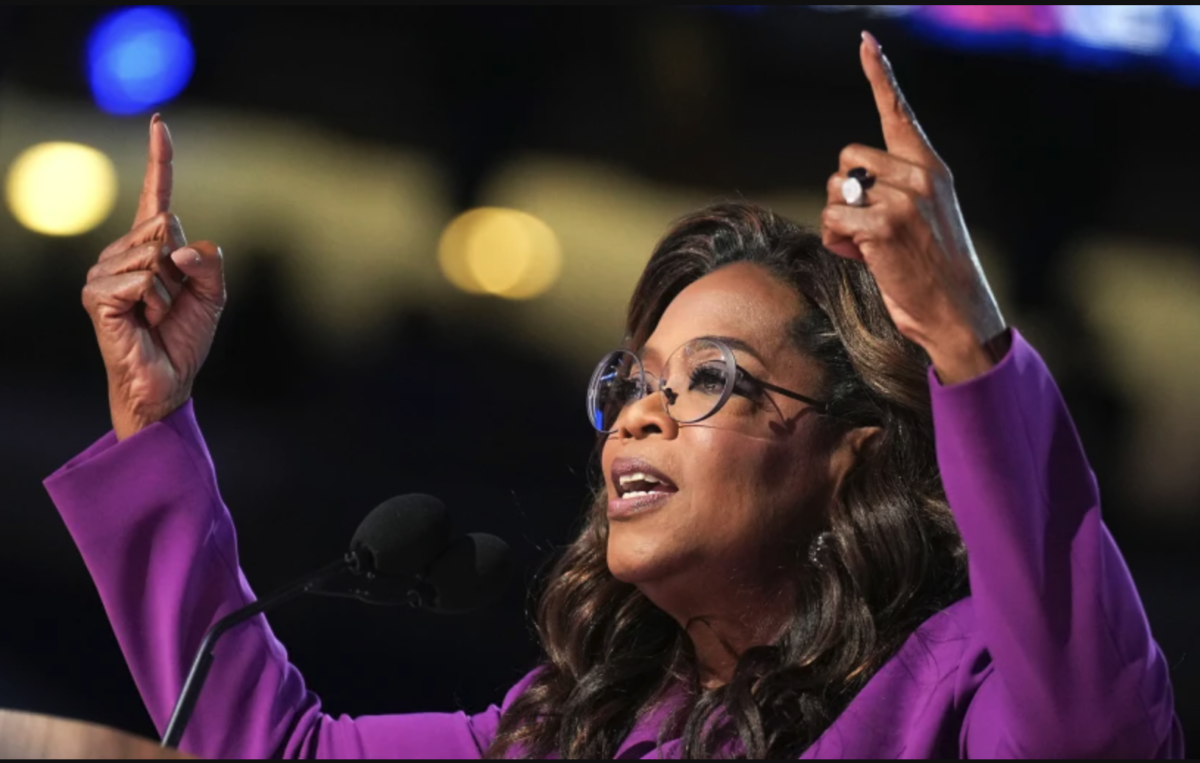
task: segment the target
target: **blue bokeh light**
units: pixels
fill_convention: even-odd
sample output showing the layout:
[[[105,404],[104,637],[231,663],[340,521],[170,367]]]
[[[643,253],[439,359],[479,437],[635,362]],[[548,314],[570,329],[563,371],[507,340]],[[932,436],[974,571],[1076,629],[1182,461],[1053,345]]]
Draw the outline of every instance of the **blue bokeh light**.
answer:
[[[159,105],[179,95],[189,82],[194,69],[194,49],[178,14],[160,7],[148,6],[124,9],[108,15],[98,23],[89,40],[88,51],[89,78],[93,96],[98,106],[106,112],[121,115],[138,114]]]

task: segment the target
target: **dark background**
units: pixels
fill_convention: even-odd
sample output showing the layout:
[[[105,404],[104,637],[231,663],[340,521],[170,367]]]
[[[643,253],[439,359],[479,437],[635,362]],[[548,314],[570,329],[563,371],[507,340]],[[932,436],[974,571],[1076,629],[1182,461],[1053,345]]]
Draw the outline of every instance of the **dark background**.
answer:
[[[843,144],[880,141],[872,101],[857,65],[857,31],[867,25],[881,38],[926,128],[955,173],[971,229],[990,243],[986,253],[1008,317],[1041,347],[1068,399],[1104,492],[1109,522],[1125,553],[1174,676],[1178,711],[1193,739],[1200,730],[1200,676],[1195,655],[1197,520],[1195,370],[1197,310],[1196,186],[1199,91],[1148,65],[1117,70],[1068,67],[1049,57],[967,53],[938,45],[895,20],[790,8],[750,15],[697,9],[695,10],[184,8],[197,50],[197,71],[185,95],[165,111],[179,142],[193,113],[267,117],[353,146],[401,147],[438,167],[446,218],[482,202],[490,179],[515,156],[566,156],[619,171],[651,187],[685,189],[703,198],[820,193]],[[434,300],[397,299],[371,319],[369,342],[315,341],[309,328],[319,307],[296,296],[287,243],[231,249],[220,229],[209,231],[242,265],[230,271],[231,304],[196,392],[197,410],[238,528],[243,565],[257,592],[266,592],[341,553],[361,516],[389,495],[419,491],[444,497],[464,530],[495,532],[514,543],[522,574],[502,602],[479,614],[451,619],[319,599],[291,606],[270,621],[330,713],[364,714],[481,708],[498,699],[536,660],[527,614],[531,582],[551,552],[570,538],[585,503],[592,436],[581,413],[588,354],[522,335],[522,305],[449,292]],[[71,239],[40,238],[0,218],[0,453],[0,706],[86,719],[154,735],[91,582],[40,481],[108,429],[103,370],[78,295],[88,266],[133,210],[127,202],[99,232]],[[24,110],[48,105],[77,125],[142,139],[144,120],[107,117],[91,106],[81,61],[86,34],[106,8],[0,8],[0,161],[24,146],[4,144],[6,130],[46,141]],[[1119,304],[1091,289],[1089,242],[1114,241],[1107,269],[1129,267],[1131,288]],[[623,294],[612,294],[612,321],[577,339],[588,350],[618,342]],[[122,184],[135,189],[141,163],[121,161]],[[1157,298],[1154,283],[1175,284],[1170,297]],[[355,268],[353,252],[328,252]]]

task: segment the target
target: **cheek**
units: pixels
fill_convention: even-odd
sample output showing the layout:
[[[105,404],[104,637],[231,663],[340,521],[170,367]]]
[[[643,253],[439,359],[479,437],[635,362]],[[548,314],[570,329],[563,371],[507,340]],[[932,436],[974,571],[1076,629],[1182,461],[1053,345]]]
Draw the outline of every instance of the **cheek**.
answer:
[[[773,543],[781,539],[802,535],[822,518],[827,509],[828,459],[805,432],[797,432],[784,441],[761,440],[713,431],[698,450],[694,461],[696,492],[690,496],[697,525],[713,530],[712,540],[732,545]]]
[[[659,447],[670,448],[674,476],[681,482],[681,492],[666,510],[626,523],[614,523],[610,530],[608,554],[610,569],[620,579],[637,583],[699,566],[744,567],[749,560],[775,556],[770,548],[782,548],[780,541],[791,538],[801,543],[825,512],[824,486],[828,483],[828,457],[822,457],[810,432],[796,431],[786,440],[758,439],[719,429],[700,427],[685,427],[677,440]],[[606,443],[603,459],[606,471],[618,454]]]

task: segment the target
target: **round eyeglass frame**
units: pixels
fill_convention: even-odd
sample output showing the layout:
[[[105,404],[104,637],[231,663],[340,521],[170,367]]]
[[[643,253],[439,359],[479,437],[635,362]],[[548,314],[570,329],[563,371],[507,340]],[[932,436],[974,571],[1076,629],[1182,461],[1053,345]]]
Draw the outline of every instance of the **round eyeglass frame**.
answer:
[[[738,364],[731,348],[720,339],[709,337],[699,337],[683,344],[668,356],[668,360],[685,347],[697,342],[708,342],[720,350],[727,368],[725,389],[717,402],[710,411],[702,416],[684,421],[673,416],[667,394],[662,394],[663,411],[680,425],[697,424],[718,414],[735,392],[739,376],[764,390],[773,392],[808,405],[822,415],[829,414],[829,403],[769,383],[755,377]],[[656,394],[673,392],[656,376],[646,371],[644,362],[638,354],[626,349],[617,349],[605,355],[595,369],[589,382],[587,400],[587,415],[593,429],[604,435],[612,435],[617,429],[604,430],[597,426],[594,414],[598,407],[598,377],[607,369],[612,367],[612,360],[626,355],[636,363],[640,374],[639,396],[625,405],[627,406],[646,398],[648,391],[647,377],[653,377],[657,383],[657,388],[648,394]]]

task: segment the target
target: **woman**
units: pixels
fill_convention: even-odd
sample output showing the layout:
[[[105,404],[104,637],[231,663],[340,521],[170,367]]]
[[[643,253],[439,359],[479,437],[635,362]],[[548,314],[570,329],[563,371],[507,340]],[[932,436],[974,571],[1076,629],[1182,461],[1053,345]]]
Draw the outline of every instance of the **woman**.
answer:
[[[995,757],[1182,756],[1168,676],[1124,564],[1101,521],[1096,486],[1062,401],[1039,356],[1004,323],[971,246],[947,171],[915,122],[874,39],[865,33],[860,55],[881,116],[888,151],[850,145],[830,183],[820,238],[751,204],[716,206],[680,221],[655,250],[630,305],[628,346],[602,361],[589,392],[589,412],[603,437],[603,483],[587,526],[550,576],[537,619],[546,659],[496,706],[482,713],[336,719],[323,714],[262,617],[226,638],[183,745],[188,752],[220,757]],[[114,432],[46,481],[97,583],[144,699],[161,730],[169,715],[193,653],[208,625],[253,597],[238,568],[234,532],[188,399],[225,301],[220,251],[210,243],[187,245],[169,208],[171,150],[165,127],[155,119],[138,226],[102,254],[83,293],[107,365]]]

